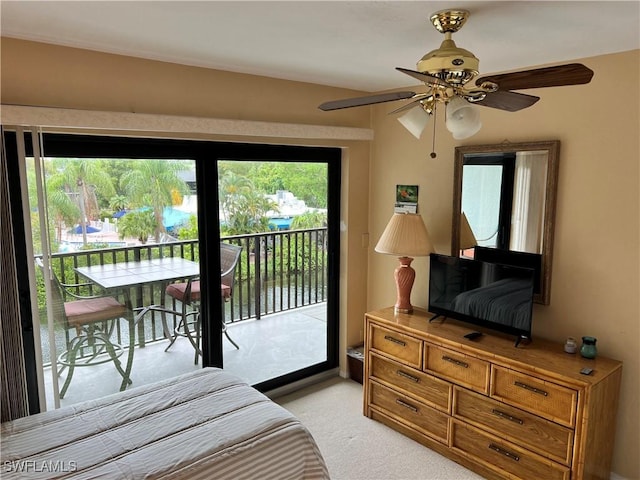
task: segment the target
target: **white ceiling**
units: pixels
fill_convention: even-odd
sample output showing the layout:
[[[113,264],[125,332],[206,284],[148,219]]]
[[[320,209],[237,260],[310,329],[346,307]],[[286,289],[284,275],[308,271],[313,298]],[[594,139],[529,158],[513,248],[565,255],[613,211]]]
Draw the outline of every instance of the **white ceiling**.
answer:
[[[1,0],[1,34],[5,36],[191,65],[362,90],[371,92],[411,85],[417,82],[394,70],[396,66],[414,69],[416,63],[425,53],[438,47],[443,38],[427,20],[431,13],[446,8],[464,8],[472,13],[466,25],[453,37],[458,46],[472,51],[480,60],[481,73],[516,70],[549,63],[561,63],[580,58],[640,48],[640,1],[598,1],[458,1],[454,2],[406,1],[29,1]]]

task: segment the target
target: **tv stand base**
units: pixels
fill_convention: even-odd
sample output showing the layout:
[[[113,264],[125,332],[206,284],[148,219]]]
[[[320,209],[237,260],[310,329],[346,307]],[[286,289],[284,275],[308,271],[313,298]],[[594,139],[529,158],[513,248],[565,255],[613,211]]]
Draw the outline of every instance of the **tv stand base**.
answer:
[[[527,345],[531,343],[531,338],[523,335],[519,335],[515,342],[515,348],[517,348],[518,347],[520,343],[523,343],[525,345]]]

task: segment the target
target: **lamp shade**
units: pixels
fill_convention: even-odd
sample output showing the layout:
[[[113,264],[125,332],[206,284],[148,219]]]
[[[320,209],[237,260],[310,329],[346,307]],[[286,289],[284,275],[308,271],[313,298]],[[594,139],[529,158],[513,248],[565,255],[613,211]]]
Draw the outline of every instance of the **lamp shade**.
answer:
[[[420,214],[400,213],[395,213],[390,220],[386,227],[374,250],[379,253],[410,257],[421,256],[426,256],[435,251],[432,244],[426,227]]]
[[[477,241],[469,224],[466,216],[464,212],[462,212],[460,226],[460,250],[464,250],[475,247],[477,245]]]
[[[417,105],[398,118],[398,121],[413,135],[419,140],[429,120],[430,114],[424,110],[424,109],[421,105]]]
[[[452,134],[455,139],[464,139],[470,137],[479,131],[482,125],[479,112],[477,106],[473,105],[460,96],[455,96],[447,103],[446,112],[446,127]]]

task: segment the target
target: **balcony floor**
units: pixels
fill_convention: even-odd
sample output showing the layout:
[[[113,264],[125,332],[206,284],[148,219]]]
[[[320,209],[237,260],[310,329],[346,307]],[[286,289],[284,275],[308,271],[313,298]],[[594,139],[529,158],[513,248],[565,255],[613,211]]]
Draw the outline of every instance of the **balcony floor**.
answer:
[[[223,355],[224,369],[242,378],[252,385],[326,360],[326,303],[314,305],[264,316],[259,320],[250,320],[228,325],[227,329],[230,336],[241,347],[238,351],[223,335]],[[169,342],[165,340],[148,344],[143,348],[136,348],[131,374],[132,387],[146,384],[201,368],[201,364],[194,365],[194,350],[187,338],[179,338],[168,352],[164,351]],[[104,364],[77,368],[65,397],[59,404],[64,406],[87,400],[98,398],[117,392],[122,381],[112,362]],[[44,369],[47,409],[54,409],[51,367]],[[59,377],[59,389],[64,381],[66,371]]]

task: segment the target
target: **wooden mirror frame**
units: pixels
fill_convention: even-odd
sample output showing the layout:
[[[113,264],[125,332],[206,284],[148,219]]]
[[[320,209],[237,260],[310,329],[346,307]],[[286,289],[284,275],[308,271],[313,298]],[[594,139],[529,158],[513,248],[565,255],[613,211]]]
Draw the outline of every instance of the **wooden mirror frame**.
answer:
[[[451,255],[458,257],[460,252],[461,210],[462,195],[463,167],[465,155],[476,154],[501,153],[523,151],[539,151],[544,150],[548,152],[548,166],[545,192],[544,225],[542,240],[542,252],[541,293],[535,295],[534,302],[546,305],[550,304],[550,291],[556,206],[558,170],[560,141],[549,141],[495,144],[489,145],[478,145],[460,146],[455,148],[454,182],[452,228]]]

